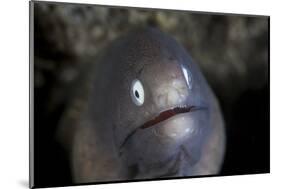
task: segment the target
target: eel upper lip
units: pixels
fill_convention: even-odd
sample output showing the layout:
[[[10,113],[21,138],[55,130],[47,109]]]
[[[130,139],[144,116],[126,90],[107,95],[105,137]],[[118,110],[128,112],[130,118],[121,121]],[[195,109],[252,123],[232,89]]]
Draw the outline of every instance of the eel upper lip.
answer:
[[[157,124],[174,116],[178,114],[184,113],[191,112],[199,110],[206,109],[205,107],[196,106],[192,106],[182,105],[184,106],[179,106],[160,112],[157,116],[141,125],[142,126],[138,127],[131,132],[124,140],[120,147],[121,150],[125,144],[129,139],[136,131],[140,129],[144,129],[149,128]]]
[[[178,114],[190,112],[198,110],[203,109],[203,107],[191,106],[183,105],[185,106],[180,106],[173,108],[160,112],[157,116],[150,120],[146,122],[142,125],[139,127],[143,129],[151,127],[155,125],[160,122],[164,121]]]

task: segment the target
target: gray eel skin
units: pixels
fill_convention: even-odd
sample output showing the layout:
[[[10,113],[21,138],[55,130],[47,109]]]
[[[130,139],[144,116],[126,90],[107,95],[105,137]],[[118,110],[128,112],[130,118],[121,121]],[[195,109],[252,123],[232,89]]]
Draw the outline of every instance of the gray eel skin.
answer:
[[[224,124],[221,112],[216,98],[199,69],[185,49],[172,38],[156,29],[149,28],[135,30],[119,38],[110,44],[103,53],[93,69],[88,70],[88,90],[82,90],[82,84],[75,89],[84,95],[84,101],[78,103],[80,113],[68,113],[76,116],[75,119],[65,119],[60,126],[60,137],[69,153],[72,174],[74,183],[98,182],[126,180],[176,177],[218,174],[223,161],[225,142]]]

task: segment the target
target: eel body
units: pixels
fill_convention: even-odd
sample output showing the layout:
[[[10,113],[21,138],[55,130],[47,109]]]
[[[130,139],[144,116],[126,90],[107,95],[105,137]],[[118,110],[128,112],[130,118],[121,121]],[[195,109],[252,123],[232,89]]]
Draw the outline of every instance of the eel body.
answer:
[[[120,37],[109,45],[95,64],[94,68],[89,71],[88,90],[83,90],[84,100],[75,121],[70,119],[61,123],[60,135],[69,152],[70,162],[74,182],[79,183],[161,178],[170,177],[179,177],[205,175],[214,175],[219,173],[223,161],[225,141],[224,124],[222,115],[216,98],[199,69],[185,49],[172,38],[156,29],[139,29]],[[80,86],[76,86],[76,90],[82,90]]]

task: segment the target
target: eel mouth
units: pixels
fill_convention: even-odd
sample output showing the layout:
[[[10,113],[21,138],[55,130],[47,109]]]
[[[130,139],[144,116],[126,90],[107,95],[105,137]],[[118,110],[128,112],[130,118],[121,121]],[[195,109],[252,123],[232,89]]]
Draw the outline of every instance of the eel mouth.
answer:
[[[178,114],[190,112],[202,109],[202,107],[192,106],[188,106],[184,105],[186,106],[181,106],[173,108],[160,112],[157,116],[150,120],[146,122],[142,125],[140,127],[141,129],[145,129],[153,126],[174,116]]]
[[[196,111],[206,109],[205,107],[182,105],[184,106],[179,106],[172,108],[166,110],[161,112],[156,116],[135,129],[125,138],[119,149],[122,149],[129,139],[140,129],[146,129],[155,126],[159,123],[164,121],[170,118],[179,114],[181,114]]]

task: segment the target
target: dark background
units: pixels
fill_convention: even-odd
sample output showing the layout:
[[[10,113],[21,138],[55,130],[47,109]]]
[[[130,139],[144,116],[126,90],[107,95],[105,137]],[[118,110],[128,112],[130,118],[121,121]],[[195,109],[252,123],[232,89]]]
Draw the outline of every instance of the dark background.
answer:
[[[73,89],[81,69],[95,63],[95,58],[101,50],[111,41],[120,35],[135,27],[144,27],[151,26],[156,27],[177,39],[190,53],[193,58],[198,64],[218,98],[224,115],[227,137],[226,155],[222,170],[220,175],[252,174],[269,172],[269,65],[269,17],[254,16],[201,13],[178,11],[95,6],[90,5],[59,4],[35,2],[34,7],[34,138],[34,172],[35,186],[40,187],[47,186],[72,185],[68,160],[63,148],[57,142],[55,134],[60,121],[64,118],[64,112],[72,108],[67,96]],[[77,109],[72,110],[80,113]]]

